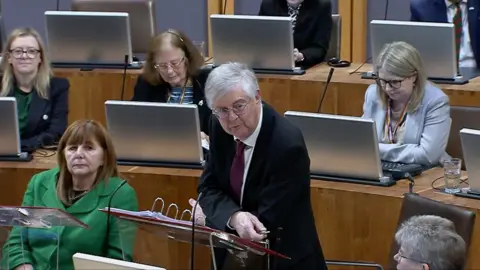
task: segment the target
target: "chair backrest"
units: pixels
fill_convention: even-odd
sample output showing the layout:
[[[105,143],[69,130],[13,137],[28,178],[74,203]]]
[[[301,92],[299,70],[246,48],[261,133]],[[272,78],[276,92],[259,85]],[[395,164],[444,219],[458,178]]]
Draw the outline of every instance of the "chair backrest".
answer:
[[[446,150],[447,153],[453,157],[460,158],[462,159],[462,169],[465,170],[465,163],[463,160],[463,154],[460,136],[459,132],[463,128],[480,129],[480,121],[477,120],[480,119],[480,107],[473,107],[451,106],[450,114],[452,121],[451,125],[449,138]]]
[[[338,14],[332,14],[332,28],[330,41],[329,46],[325,59],[327,61],[332,58],[334,57],[339,59],[340,57],[341,41],[341,16]]]
[[[475,219],[475,213],[471,211],[454,206],[442,203],[437,201],[422,197],[417,194],[411,193],[407,193],[404,198],[397,226],[397,230],[403,222],[413,216],[420,215],[436,215],[448,219],[454,223],[456,232],[465,240],[467,252],[469,247]],[[400,248],[394,240],[391,247],[388,269],[396,269],[396,262],[393,258]]]

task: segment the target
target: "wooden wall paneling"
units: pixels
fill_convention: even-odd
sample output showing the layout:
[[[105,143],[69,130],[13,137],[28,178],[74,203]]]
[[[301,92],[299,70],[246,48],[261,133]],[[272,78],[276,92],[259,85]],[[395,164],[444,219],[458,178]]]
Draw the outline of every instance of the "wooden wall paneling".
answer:
[[[341,17],[342,22],[341,29],[341,50],[340,55],[342,60],[352,61],[352,24],[353,4],[353,0],[338,0],[338,12]],[[359,0],[354,0],[357,1]]]
[[[362,63],[366,60],[367,44],[367,29],[368,25],[367,18],[367,10],[368,6],[367,4],[367,0],[353,0],[352,25],[352,62],[358,63]]]

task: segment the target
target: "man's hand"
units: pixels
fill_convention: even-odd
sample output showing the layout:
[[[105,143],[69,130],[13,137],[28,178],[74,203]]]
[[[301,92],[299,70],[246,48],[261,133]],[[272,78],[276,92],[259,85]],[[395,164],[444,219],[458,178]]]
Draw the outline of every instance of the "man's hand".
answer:
[[[299,52],[299,50],[295,48],[294,51],[294,58],[295,62],[300,62],[304,60],[304,58],[303,54]]]
[[[201,139],[204,140],[205,140],[209,143],[210,143],[209,140],[209,136],[204,133],[205,132],[201,132]]]
[[[257,217],[247,212],[237,212],[230,218],[230,226],[234,228],[240,237],[254,241],[260,241],[264,239],[266,235],[265,233],[266,229],[264,225],[259,221]]]
[[[195,214],[195,215],[193,218],[193,220],[196,225],[200,225],[205,226],[206,218],[205,214],[204,213],[199,203],[198,205],[196,200],[191,198],[190,200],[189,198],[189,204],[191,205],[192,209],[192,215]],[[196,209],[194,214],[194,209],[196,203]]]

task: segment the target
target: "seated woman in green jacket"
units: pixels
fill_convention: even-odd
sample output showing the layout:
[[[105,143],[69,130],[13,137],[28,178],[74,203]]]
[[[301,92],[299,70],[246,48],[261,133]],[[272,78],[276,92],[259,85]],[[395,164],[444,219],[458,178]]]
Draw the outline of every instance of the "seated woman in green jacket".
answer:
[[[120,239],[118,225],[115,218],[107,219],[107,215],[97,209],[109,206],[129,210],[138,211],[138,202],[134,189],[120,178],[116,163],[116,155],[111,141],[105,129],[98,122],[87,120],[74,122],[66,131],[59,142],[57,158],[58,167],[35,175],[29,183],[21,206],[33,206],[57,208],[63,210],[89,226],[88,230],[78,227],[53,227],[49,229],[30,229],[19,227],[14,227],[3,249],[3,256],[2,269],[26,270],[31,269],[58,269],[65,270],[74,269],[72,256],[78,252],[124,260],[132,260],[134,231],[130,232],[121,231],[122,235],[128,236],[129,240]],[[57,232],[59,236],[59,246],[56,238]]]

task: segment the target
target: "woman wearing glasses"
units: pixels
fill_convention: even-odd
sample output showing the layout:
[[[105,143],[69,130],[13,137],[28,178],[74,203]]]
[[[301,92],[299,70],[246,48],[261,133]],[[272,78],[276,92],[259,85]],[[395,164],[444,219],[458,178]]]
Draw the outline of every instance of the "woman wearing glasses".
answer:
[[[1,79],[2,83],[0,91],[0,96],[8,96],[16,98],[20,134],[22,147],[28,151],[44,146],[56,143],[62,135],[67,127],[68,109],[68,97],[69,83],[67,79],[53,77],[49,61],[45,52],[43,43],[39,35],[33,28],[21,28],[13,30],[8,38],[3,53],[1,68],[3,74]]]
[[[195,104],[198,106],[202,136],[205,137],[205,133],[208,133],[208,128],[211,111],[208,107],[204,99],[204,86],[210,70],[206,69],[201,69],[204,63],[204,59],[199,51],[187,37],[182,33],[178,31],[170,29],[154,37],[147,55],[146,62],[142,73],[139,77],[136,84],[132,101],[160,102],[184,104]]]
[[[424,65],[418,51],[410,45],[404,42],[394,42],[385,46],[379,56],[376,65],[378,76],[376,84],[370,85],[366,92],[363,108],[363,117],[374,119],[376,123],[380,154],[382,160],[391,162],[420,164],[426,167],[436,166],[444,159],[448,157],[445,151],[450,131],[450,112],[449,99],[442,90],[428,81]]]
[[[403,223],[395,235],[395,239],[400,248],[394,258],[397,262],[397,269],[402,270],[463,270],[465,266],[466,256],[466,245],[464,239],[456,232],[454,223],[447,219],[438,216],[430,215],[413,216]]]

